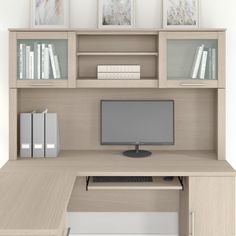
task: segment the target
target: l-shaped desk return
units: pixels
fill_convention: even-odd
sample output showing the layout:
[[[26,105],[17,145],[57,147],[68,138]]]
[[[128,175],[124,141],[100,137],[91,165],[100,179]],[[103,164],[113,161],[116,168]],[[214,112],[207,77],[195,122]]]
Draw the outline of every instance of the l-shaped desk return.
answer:
[[[180,236],[188,235],[186,229],[187,225],[186,220],[189,214],[187,212],[191,206],[190,202],[196,197],[199,204],[203,204],[202,209],[208,205],[209,210],[209,214],[218,214],[214,208],[220,201],[224,201],[224,207],[219,208],[223,223],[230,224],[234,218],[230,211],[234,201],[233,197],[235,172],[226,161],[216,161],[214,152],[202,151],[156,151],[150,158],[140,159],[130,159],[123,157],[120,151],[62,151],[60,156],[57,159],[9,161],[2,169],[0,173],[0,204],[1,208],[0,221],[0,235],[65,235],[66,222],[65,218],[69,202],[78,177],[95,176],[179,176],[184,177],[184,189],[180,194],[179,205],[180,227]],[[217,195],[209,203],[204,197],[207,191]],[[195,214],[199,214],[197,208]],[[232,232],[231,227],[228,232]]]

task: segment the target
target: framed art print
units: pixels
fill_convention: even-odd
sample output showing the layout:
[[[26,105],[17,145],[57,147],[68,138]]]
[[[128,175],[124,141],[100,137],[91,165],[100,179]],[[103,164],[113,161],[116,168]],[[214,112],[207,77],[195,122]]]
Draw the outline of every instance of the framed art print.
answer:
[[[31,0],[31,25],[32,27],[41,28],[61,28],[68,27],[68,7],[69,1],[67,0]]]
[[[130,28],[134,27],[134,0],[98,0],[98,27],[101,28]]]
[[[163,28],[198,28],[199,26],[199,0],[163,0]]]

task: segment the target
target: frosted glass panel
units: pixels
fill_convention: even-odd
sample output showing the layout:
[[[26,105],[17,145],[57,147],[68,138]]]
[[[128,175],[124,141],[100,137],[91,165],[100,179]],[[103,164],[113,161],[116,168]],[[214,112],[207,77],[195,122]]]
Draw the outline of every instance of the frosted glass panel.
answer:
[[[17,72],[18,70],[17,76],[18,80],[43,80],[41,79],[48,80],[64,80],[68,79],[68,44],[67,40],[56,39],[54,40],[30,40],[17,40]]]
[[[217,40],[190,40],[168,40],[167,49],[167,74],[168,80],[175,80],[198,79],[213,80],[217,80],[218,62],[218,45]]]

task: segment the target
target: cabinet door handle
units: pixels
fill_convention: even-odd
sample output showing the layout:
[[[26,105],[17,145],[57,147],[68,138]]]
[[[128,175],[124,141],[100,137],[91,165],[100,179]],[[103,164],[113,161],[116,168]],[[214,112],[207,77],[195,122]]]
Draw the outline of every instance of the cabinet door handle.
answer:
[[[203,83],[180,83],[180,86],[205,86],[205,84]]]
[[[69,227],[67,230],[66,236],[69,236],[71,228]]]
[[[191,236],[195,236],[195,213],[193,212],[191,212]]]
[[[30,86],[38,87],[43,86],[53,86],[55,85],[51,83],[39,84],[35,84],[33,82]]]

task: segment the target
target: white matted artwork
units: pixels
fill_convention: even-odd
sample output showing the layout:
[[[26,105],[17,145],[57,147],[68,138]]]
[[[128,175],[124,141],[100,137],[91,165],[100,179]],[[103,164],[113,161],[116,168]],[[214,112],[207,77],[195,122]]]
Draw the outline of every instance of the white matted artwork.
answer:
[[[166,28],[198,28],[199,26],[199,0],[163,0],[163,27]]]
[[[101,28],[130,28],[134,27],[134,0],[98,0],[98,27]]]
[[[31,25],[32,27],[43,28],[61,28],[68,27],[68,7],[69,1],[67,0],[31,0]]]

